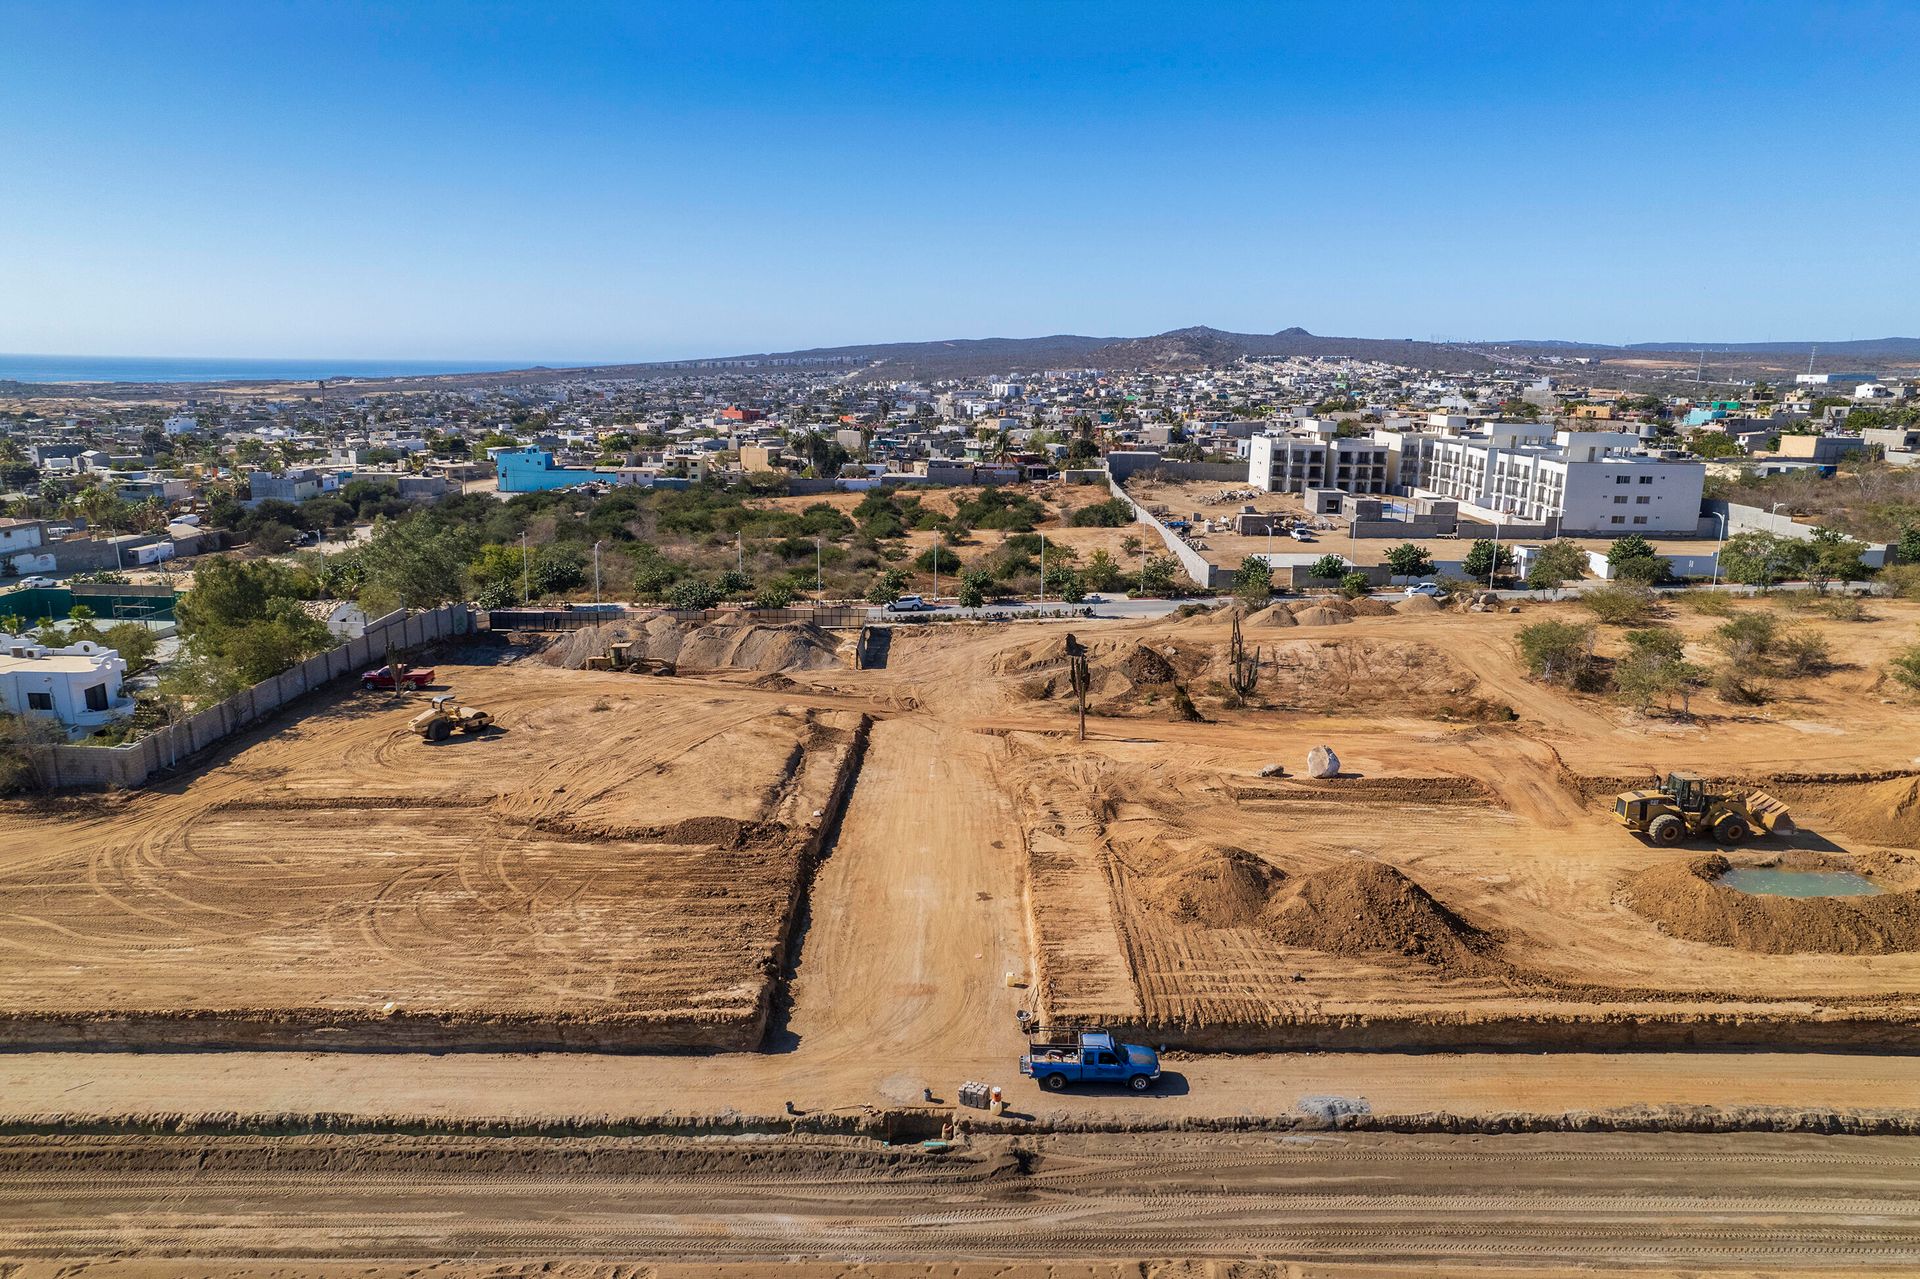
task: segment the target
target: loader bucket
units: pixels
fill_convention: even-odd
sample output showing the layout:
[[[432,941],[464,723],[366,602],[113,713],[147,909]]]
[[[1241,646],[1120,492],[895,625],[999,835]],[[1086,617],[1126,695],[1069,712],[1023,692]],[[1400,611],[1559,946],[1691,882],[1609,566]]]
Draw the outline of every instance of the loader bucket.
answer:
[[[1755,791],[1746,798],[1746,805],[1755,825],[1769,833],[1789,834],[1795,829],[1791,816],[1785,803],[1763,791]]]

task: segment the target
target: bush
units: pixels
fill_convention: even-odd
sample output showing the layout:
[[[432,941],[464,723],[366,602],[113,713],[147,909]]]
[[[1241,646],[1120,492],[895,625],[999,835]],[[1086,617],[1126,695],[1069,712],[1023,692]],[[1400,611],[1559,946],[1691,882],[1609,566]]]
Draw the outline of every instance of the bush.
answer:
[[[1170,555],[1149,555],[1144,563],[1141,572],[1141,594],[1167,596],[1174,594],[1179,565],[1179,561]]]
[[[1586,553],[1575,543],[1562,539],[1546,543],[1533,558],[1526,580],[1527,587],[1537,590],[1555,589],[1565,582],[1583,578],[1587,562]]]
[[[1746,675],[1736,666],[1729,664],[1717,669],[1712,681],[1712,687],[1721,700],[1731,705],[1754,706],[1762,705],[1770,700],[1770,694],[1764,685]]]
[[[1309,569],[1309,576],[1315,580],[1336,581],[1343,577],[1348,570],[1347,562],[1340,556],[1333,554],[1325,554],[1315,560]]]
[[[1548,620],[1535,623],[1521,629],[1514,638],[1521,658],[1530,676],[1545,682],[1576,688],[1587,687],[1592,681],[1595,628],[1591,625]]]
[[[986,592],[992,581],[991,576],[982,570],[975,569],[963,571],[960,577],[958,596],[959,606],[965,608],[978,608],[983,606],[986,600]]]
[[[1599,621],[1611,625],[1636,625],[1646,622],[1653,614],[1656,602],[1653,591],[1645,584],[1620,582],[1608,584],[1582,594],[1579,602],[1591,611]]]
[[[1235,594],[1252,604],[1258,605],[1266,603],[1272,596],[1272,566],[1259,555],[1247,555],[1236,572],[1234,590]]]
[[[695,577],[687,577],[673,583],[668,593],[668,599],[674,608],[702,610],[716,607],[725,597],[725,593],[715,582]]]
[[[946,547],[937,543],[920,553],[912,562],[915,568],[922,572],[931,573],[937,570],[945,574],[955,574],[960,571],[961,561],[958,555]]]
[[[1724,653],[1730,663],[1749,670],[1760,670],[1781,634],[1781,623],[1774,614],[1763,612],[1749,612],[1738,615],[1714,629],[1712,642]]]
[[[1044,585],[1047,592],[1067,603],[1077,603],[1084,599],[1085,589],[1079,573],[1064,565],[1055,566],[1050,564],[1044,578]]]
[[[1920,645],[1914,645],[1905,648],[1896,653],[1889,663],[1888,674],[1897,682],[1909,689],[1920,692]]]
[[[1340,579],[1339,586],[1341,592],[1351,598],[1357,598],[1367,595],[1371,588],[1371,581],[1365,573],[1357,571],[1345,573]]]
[[[1776,669],[1786,675],[1818,675],[1831,671],[1833,664],[1827,640],[1816,632],[1802,628],[1793,628],[1776,641],[1773,655]]]
[[[1709,590],[1695,589],[1677,593],[1676,599],[1694,612],[1704,615],[1726,618],[1734,615],[1735,609],[1731,598],[1724,592]]]
[[[1393,575],[1405,578],[1422,577],[1433,573],[1435,568],[1433,557],[1422,547],[1410,541],[1391,548],[1386,553],[1385,560]]]
[[[1120,586],[1123,578],[1122,571],[1110,553],[1103,548],[1094,550],[1082,572],[1088,589],[1096,591],[1113,591]]]
[[[865,596],[869,603],[880,605],[890,604],[899,599],[906,584],[906,574],[899,569],[889,568],[882,570],[876,575]]]
[[[1067,525],[1074,527],[1125,527],[1135,522],[1134,510],[1125,500],[1117,497],[1105,501],[1094,503],[1074,511],[1066,521]]]
[[[755,593],[754,604],[756,608],[767,609],[783,609],[791,606],[795,597],[795,591],[789,583],[783,580],[776,579],[762,584]]]
[[[123,622],[110,627],[105,631],[102,642],[119,653],[130,672],[145,666],[152,657],[158,644],[152,630],[145,626],[131,622]]]

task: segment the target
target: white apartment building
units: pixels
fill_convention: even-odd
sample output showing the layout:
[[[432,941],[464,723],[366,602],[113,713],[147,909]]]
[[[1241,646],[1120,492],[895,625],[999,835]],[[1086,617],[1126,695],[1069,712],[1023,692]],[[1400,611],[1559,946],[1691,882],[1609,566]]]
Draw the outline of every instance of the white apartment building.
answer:
[[[1698,530],[1705,464],[1682,453],[1646,453],[1638,436],[1623,432],[1556,431],[1548,424],[1489,422],[1472,435],[1380,431],[1376,437],[1395,453],[1393,478],[1404,490],[1430,493],[1460,502],[1462,513],[1486,521],[1551,525],[1560,535],[1619,536],[1630,533],[1691,536]]]
[[[22,717],[49,717],[57,720],[72,736],[89,732],[133,711],[134,703],[120,689],[126,663],[115,650],[87,641],[52,649],[27,637],[0,635],[0,710]]]
[[[1391,458],[1387,446],[1376,438],[1339,438],[1335,422],[1309,418],[1289,434],[1254,436],[1248,443],[1249,485],[1266,491],[1300,493],[1313,488],[1329,488],[1356,494],[1384,494],[1389,491]]]

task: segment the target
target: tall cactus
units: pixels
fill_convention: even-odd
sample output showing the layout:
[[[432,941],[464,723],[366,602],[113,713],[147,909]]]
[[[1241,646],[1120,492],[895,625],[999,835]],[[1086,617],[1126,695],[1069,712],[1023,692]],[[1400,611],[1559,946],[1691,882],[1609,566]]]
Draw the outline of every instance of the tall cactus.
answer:
[[[1252,695],[1258,686],[1260,671],[1260,653],[1257,647],[1252,655],[1248,655],[1244,645],[1239,614],[1235,612],[1232,618],[1229,671],[1229,686],[1239,700],[1244,701]]]

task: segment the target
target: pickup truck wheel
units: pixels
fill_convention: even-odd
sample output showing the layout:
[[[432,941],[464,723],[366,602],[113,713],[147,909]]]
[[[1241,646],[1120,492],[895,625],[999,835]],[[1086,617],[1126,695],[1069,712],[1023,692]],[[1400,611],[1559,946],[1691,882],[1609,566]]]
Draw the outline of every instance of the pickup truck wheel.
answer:
[[[1152,1085],[1152,1081],[1150,1077],[1143,1075],[1136,1075],[1129,1078],[1128,1084],[1132,1091],[1139,1092],[1148,1091]]]
[[[1043,1077],[1043,1085],[1047,1090],[1056,1092],[1065,1090],[1068,1082],[1064,1074],[1056,1072]]]

